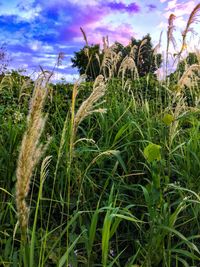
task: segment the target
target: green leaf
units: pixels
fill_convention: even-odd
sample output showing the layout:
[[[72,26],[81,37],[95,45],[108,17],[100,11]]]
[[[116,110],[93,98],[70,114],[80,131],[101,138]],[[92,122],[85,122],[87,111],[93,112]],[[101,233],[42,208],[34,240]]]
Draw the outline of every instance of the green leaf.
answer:
[[[174,117],[170,114],[165,114],[162,120],[168,127],[174,120]]]
[[[161,147],[162,146],[158,145],[152,143],[150,144],[146,147],[145,146],[144,153],[144,154],[146,158],[149,162],[151,162],[155,160],[156,160],[160,161],[161,159],[161,155],[160,151]]]
[[[114,139],[114,142],[112,143],[116,144],[116,143],[120,138],[124,137],[124,134],[130,125],[130,122],[127,123],[120,128],[116,135]]]
[[[68,261],[69,255],[72,251],[74,248],[76,244],[79,240],[81,236],[86,230],[84,230],[74,241],[69,247],[60,259],[58,265],[59,267],[63,267],[66,263]]]

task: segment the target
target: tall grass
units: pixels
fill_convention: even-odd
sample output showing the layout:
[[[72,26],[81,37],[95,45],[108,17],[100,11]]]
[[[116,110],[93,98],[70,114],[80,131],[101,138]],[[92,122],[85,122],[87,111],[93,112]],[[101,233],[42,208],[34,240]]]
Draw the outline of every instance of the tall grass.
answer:
[[[93,83],[86,83],[83,76],[73,85],[49,85],[49,78],[40,77],[35,83],[35,89],[31,83],[22,89],[23,82],[12,86],[16,79],[4,78],[1,83],[0,118],[0,173],[2,178],[0,182],[0,222],[0,262],[2,266],[24,266],[29,267],[60,266],[94,266],[159,267],[198,266],[200,259],[200,230],[199,217],[200,211],[199,184],[200,172],[199,103],[200,99],[198,79],[199,64],[191,65],[176,81],[176,85],[168,78],[164,81],[157,81],[149,75],[143,79],[139,78],[136,68],[133,47],[128,57],[121,61],[120,54],[115,53],[113,47],[109,47],[108,40],[104,39],[105,56],[103,60],[100,74]],[[172,22],[169,22],[168,41],[172,38]],[[52,136],[51,141],[43,145],[49,134]],[[86,34],[82,30],[85,41],[88,42]],[[116,66],[121,62],[118,74]],[[140,51],[145,43],[145,39],[141,44]]]

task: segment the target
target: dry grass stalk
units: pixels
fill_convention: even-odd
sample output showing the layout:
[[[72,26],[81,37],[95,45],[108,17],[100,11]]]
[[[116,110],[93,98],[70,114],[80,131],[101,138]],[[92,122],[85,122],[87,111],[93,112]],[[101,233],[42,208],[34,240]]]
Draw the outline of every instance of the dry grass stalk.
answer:
[[[86,74],[87,72],[91,62],[92,58],[93,55],[91,54],[90,56],[89,45],[86,34],[82,27],[80,27],[80,29],[83,35],[84,40],[86,44],[86,47],[84,48],[84,52],[88,59],[88,61],[85,72]]]
[[[200,71],[200,65],[198,64],[194,64],[192,65],[184,72],[182,76],[178,82],[178,88],[180,88],[180,91],[184,86],[188,86],[188,88],[191,84],[191,77],[194,76],[194,71]]]
[[[159,67],[158,62],[159,56],[159,52],[161,45],[163,31],[161,31],[158,44],[153,48],[153,56],[155,57],[153,57],[155,65],[156,65],[157,70],[156,74],[159,79]]]
[[[123,60],[120,66],[119,73],[122,72],[126,72],[124,71],[129,70],[134,71],[136,67],[137,70],[137,68],[135,62],[133,58],[129,56],[126,56]]]
[[[153,48],[153,55],[157,55],[157,53],[158,53],[161,46],[162,37],[163,31],[161,31],[158,44]]]
[[[138,47],[136,46],[138,45],[131,46],[133,45],[130,45],[131,49],[130,50],[129,56],[133,58],[135,61],[136,52]]]
[[[167,38],[167,55],[169,51],[169,46],[171,41],[173,45],[175,48],[175,39],[173,35],[173,32],[175,28],[174,25],[174,21],[176,17],[174,14],[172,14],[169,16],[168,23]]]
[[[197,21],[198,12],[200,11],[200,2],[193,10],[191,13],[187,22],[186,28],[185,29],[182,33],[182,44],[181,49],[178,55],[180,57],[182,53],[185,49],[187,46],[186,41],[186,37],[188,33],[188,32],[192,32],[193,31],[191,27],[192,24],[196,21]]]
[[[113,74],[116,73],[117,69],[117,66],[120,61],[122,57],[122,53],[120,52],[116,52],[117,48],[118,48],[116,44],[113,44],[113,45],[109,47],[105,47],[104,52],[104,54],[102,62],[100,71],[103,71],[105,77],[107,76],[106,74],[107,72],[105,71],[108,71],[108,76],[109,79],[112,78]]]
[[[174,14],[172,14],[169,16],[168,23],[167,37],[167,41],[166,56],[166,77],[167,75],[168,66],[169,56],[169,50],[170,42],[172,42],[174,49],[176,44],[175,42],[175,38],[173,36],[173,32],[175,27],[174,26],[174,21],[176,17]]]
[[[122,85],[124,88],[124,83],[125,75],[127,71],[130,71],[132,75],[135,74],[135,75],[134,79],[138,79],[139,75],[138,72],[137,67],[133,58],[129,56],[126,56],[123,60],[121,64],[118,72],[118,76],[119,76],[121,72],[122,74]]]
[[[42,111],[45,101],[47,94],[47,79],[44,79],[44,77],[39,77],[37,81],[35,82],[35,86],[30,106],[29,113],[27,119],[27,128],[24,134],[19,155],[16,174],[17,178],[16,187],[16,202],[19,224],[21,229],[22,239],[25,243],[28,225],[29,209],[26,203],[26,198],[29,192],[30,183],[31,177],[33,173],[35,167],[45,150],[47,145],[40,144],[40,138],[43,132],[45,124],[46,119],[42,115]]]
[[[109,43],[108,36],[102,38],[103,44],[103,51],[107,51],[105,50],[109,48]]]
[[[138,48],[137,64],[138,67],[141,63],[142,57],[142,50],[144,46],[147,42],[147,39],[143,39],[140,44]]]
[[[98,62],[99,66],[100,69],[101,67],[101,61],[99,56],[96,52],[95,56]]]
[[[89,45],[86,34],[82,27],[80,27],[80,29],[83,35],[84,41],[85,41],[87,46],[89,46]]]
[[[90,48],[86,47],[84,49],[84,53],[89,59],[89,49]]]
[[[78,126],[87,116],[96,112],[101,113],[105,113],[106,110],[101,108],[95,109],[95,103],[102,97],[103,97],[106,91],[106,84],[102,75],[99,75],[95,80],[93,87],[93,90],[90,96],[82,103],[74,117],[74,128],[73,130],[74,134],[76,133]]]

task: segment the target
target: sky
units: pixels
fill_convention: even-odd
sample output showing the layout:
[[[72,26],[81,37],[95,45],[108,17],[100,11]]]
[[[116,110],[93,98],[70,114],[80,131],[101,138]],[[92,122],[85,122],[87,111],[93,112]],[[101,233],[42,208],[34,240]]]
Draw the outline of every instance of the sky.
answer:
[[[140,39],[148,33],[152,36],[153,45],[157,45],[161,31],[163,31],[163,37],[162,48],[165,48],[165,40],[169,16],[173,13],[176,17],[174,24],[176,28],[175,34],[176,40],[181,40],[181,32],[185,27],[190,13],[199,2],[198,0],[173,0],[169,1],[165,0],[144,0],[140,1],[122,0],[22,0],[0,0],[0,45],[6,42],[7,51],[10,57],[10,68],[19,69],[26,69],[28,74],[39,70],[39,66],[47,70],[52,70],[56,62],[57,57],[60,52],[64,53],[64,58],[61,65],[56,71],[56,79],[61,79],[62,77],[67,81],[73,81],[78,78],[78,74],[77,70],[71,67],[71,60],[75,51],[79,51],[85,45],[80,27],[86,32],[89,44],[102,43],[102,36],[108,36],[110,45],[115,41],[120,42],[125,45],[129,43],[131,36]],[[196,36],[196,32],[190,35]]]

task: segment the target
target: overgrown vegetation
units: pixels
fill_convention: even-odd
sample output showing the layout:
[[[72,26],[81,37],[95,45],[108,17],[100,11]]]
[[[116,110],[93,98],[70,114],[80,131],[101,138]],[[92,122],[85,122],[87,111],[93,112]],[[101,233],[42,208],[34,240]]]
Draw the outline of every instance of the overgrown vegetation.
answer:
[[[94,80],[100,73],[105,75],[110,73],[109,71],[112,67],[112,78],[119,76],[121,71],[120,67],[123,67],[122,61],[124,63],[129,59],[130,68],[136,68],[139,77],[143,77],[149,74],[154,74],[156,70],[160,67],[162,61],[161,58],[161,54],[156,53],[156,49],[152,46],[151,38],[149,34],[145,36],[142,40],[137,40],[134,38],[132,38],[127,46],[123,46],[120,42],[115,42],[110,48],[108,38],[103,38],[103,50],[101,51],[99,44],[89,46],[85,33],[81,27],[86,44],[80,51],[76,52],[74,58],[72,58],[72,67],[78,68],[80,74],[86,74],[88,80]],[[126,71],[126,75],[129,76],[131,74]],[[130,62],[131,57],[135,62]],[[115,66],[111,67],[111,64]]]
[[[200,58],[198,52],[192,55],[192,61],[188,60],[180,61],[177,70],[163,81],[158,81],[150,65],[145,75],[140,73],[146,63],[139,69],[135,60],[141,56],[133,44],[128,54],[123,58],[119,57],[114,47],[105,46],[99,71],[94,82],[86,82],[83,75],[74,85],[60,84],[53,85],[49,81],[52,74],[44,71],[34,83],[27,77],[15,72],[2,76],[0,86],[0,211],[0,266],[21,267],[79,266],[128,267],[163,267],[200,266],[200,226],[199,222],[200,210],[200,106],[199,78]],[[169,34],[168,43],[173,35]]]

